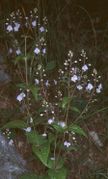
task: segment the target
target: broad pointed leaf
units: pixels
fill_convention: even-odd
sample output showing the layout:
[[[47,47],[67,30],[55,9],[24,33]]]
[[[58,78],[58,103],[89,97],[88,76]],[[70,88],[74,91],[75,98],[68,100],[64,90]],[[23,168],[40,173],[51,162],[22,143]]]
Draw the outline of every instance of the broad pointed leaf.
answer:
[[[39,146],[45,143],[46,143],[47,139],[41,135],[39,135],[36,131],[32,131],[28,133],[26,133],[27,138],[29,142],[30,143],[35,144]]]
[[[13,120],[15,121],[11,121],[6,124],[2,127],[2,129],[11,128],[22,128],[20,129],[25,128],[27,127],[27,125],[24,121],[18,120]]]
[[[32,149],[34,153],[40,160],[45,166],[47,166],[48,158],[50,150],[50,145],[48,142],[46,143],[45,144],[40,146],[40,147],[35,146],[37,145],[33,145]]]
[[[71,124],[68,128],[69,131],[74,132],[77,134],[81,135],[86,136],[86,134],[82,128],[81,128],[77,125]]]
[[[59,170],[51,170],[51,168],[48,172],[48,176],[49,174],[50,179],[66,179],[67,175],[67,170],[64,168],[63,168]]]

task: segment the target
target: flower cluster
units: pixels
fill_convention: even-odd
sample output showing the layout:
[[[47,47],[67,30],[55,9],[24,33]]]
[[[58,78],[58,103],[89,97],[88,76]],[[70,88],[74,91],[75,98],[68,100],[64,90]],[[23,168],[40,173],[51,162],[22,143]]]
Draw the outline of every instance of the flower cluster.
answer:
[[[17,11],[11,13],[9,17],[9,18],[6,19],[6,21],[5,25],[6,31],[10,37],[12,41],[12,44],[9,49],[9,54],[13,54],[19,56],[17,55],[22,55],[24,50],[22,48],[21,50],[21,45],[20,45],[25,34],[30,44],[31,42],[31,49],[34,44],[34,50],[32,49],[33,52],[36,56],[41,54],[43,57],[46,53],[46,42],[47,24],[47,19],[48,18],[44,17],[42,23],[40,23],[40,18],[39,20],[38,12],[37,8],[34,8],[34,10],[29,12],[27,16],[25,13],[25,12],[18,9]],[[29,32],[29,37],[28,35]],[[32,38],[32,43],[31,41]]]
[[[102,89],[103,88],[101,83],[99,82],[100,76],[98,76],[96,69],[92,69],[92,65],[87,62],[88,58],[86,55],[86,52],[83,50],[82,49],[80,56],[80,58],[74,60],[74,57],[72,52],[70,50],[68,54],[68,58],[64,63],[64,70],[59,70],[60,77],[59,78],[62,82],[64,79],[67,83],[67,80],[72,88],[72,92],[74,87],[75,88],[81,93],[87,93],[87,92],[91,95],[92,91],[94,95],[96,93],[101,93]]]
[[[64,103],[68,103],[68,99],[72,100],[73,96],[81,97],[81,96],[91,102],[95,101],[94,96],[96,99],[96,94],[101,93],[102,89],[103,89],[102,85],[103,84],[99,81],[101,77],[97,75],[97,70],[93,68],[92,69],[92,65],[88,63],[88,58],[85,51],[83,50],[82,50],[79,58],[74,60],[74,53],[71,51],[69,51],[67,60],[65,60],[64,64],[63,69],[59,69],[58,72],[57,78],[52,79],[47,77],[49,76],[48,75],[45,69],[42,65],[38,64],[36,72],[34,76],[34,84],[36,88],[39,88],[39,94],[38,94],[41,98],[40,102],[39,100],[41,111],[38,113],[41,118],[46,120],[46,125],[47,123],[48,128],[54,124],[63,129],[64,129],[70,124],[69,117],[65,118],[66,114],[66,104]],[[66,131],[64,130],[64,135],[68,136],[64,142],[64,147],[68,148],[71,147],[72,143],[77,143],[76,142],[76,138],[72,133],[67,130]],[[19,102],[23,101],[27,97],[26,93],[22,92],[16,97]],[[31,123],[25,131],[30,133],[31,129]],[[49,129],[45,129],[45,130],[42,135],[42,136],[46,137],[47,135],[47,130]],[[73,142],[71,143],[70,141],[69,141],[70,135]],[[71,115],[71,108],[69,108],[69,112]],[[74,116],[71,120],[75,120]]]
[[[43,26],[40,25],[39,21],[38,12],[37,8],[34,8],[32,12],[32,9],[27,16],[26,16],[25,12],[23,12],[19,9],[16,11],[11,13],[9,17],[9,18],[6,19],[6,24],[5,22],[6,29],[8,33],[13,32],[18,32],[22,29],[25,28],[29,29],[28,28],[30,29],[31,28],[35,29],[33,28],[38,28],[41,33],[47,32],[47,29]],[[47,23],[47,19],[45,16],[43,19],[44,25],[48,24]]]

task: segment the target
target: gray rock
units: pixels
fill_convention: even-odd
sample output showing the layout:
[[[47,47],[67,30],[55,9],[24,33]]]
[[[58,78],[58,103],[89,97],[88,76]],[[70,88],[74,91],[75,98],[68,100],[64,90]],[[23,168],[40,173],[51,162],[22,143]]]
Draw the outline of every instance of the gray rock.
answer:
[[[0,136],[0,179],[18,179],[18,176],[24,173],[25,171],[26,173],[25,165],[25,161],[24,161],[16,150],[14,146],[15,145],[9,145],[8,141],[5,138],[1,133]]]
[[[4,84],[5,83],[9,83],[11,80],[11,78],[9,74],[5,72],[5,69],[7,69],[7,66],[5,62],[5,59],[1,53],[0,51],[0,85]]]
[[[90,131],[89,134],[97,146],[102,147],[103,147],[103,144],[100,139],[98,135],[95,131]]]
[[[9,83],[11,81],[11,77],[8,75],[10,74],[8,74],[2,69],[0,69],[0,84],[5,83]]]

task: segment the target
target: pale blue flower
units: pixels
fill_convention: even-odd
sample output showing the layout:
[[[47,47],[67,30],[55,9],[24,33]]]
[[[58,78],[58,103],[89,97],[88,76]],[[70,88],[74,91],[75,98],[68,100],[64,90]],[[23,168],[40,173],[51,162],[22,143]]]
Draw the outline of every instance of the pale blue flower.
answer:
[[[85,73],[88,69],[88,66],[86,64],[82,66],[82,69]]]
[[[93,85],[90,83],[88,83],[87,87],[86,85],[86,90],[89,91],[91,91],[93,89]]]
[[[66,123],[62,121],[58,122],[58,125],[62,127],[62,128],[66,127]]]
[[[10,25],[7,26],[7,31],[9,32],[13,31],[13,27]]]
[[[39,32],[44,32],[45,30],[46,29],[42,26],[42,28],[41,26],[39,30],[41,31]]]
[[[20,102],[26,97],[25,93],[23,92],[21,92],[17,97],[16,99]]]
[[[53,120],[55,119],[51,118],[49,119],[48,120],[48,124],[51,124],[55,121]]]
[[[17,49],[16,52],[17,55],[20,55],[21,54],[21,50],[19,49]]]
[[[50,86],[49,80],[48,79],[45,83],[45,84],[47,87]]]
[[[19,23],[15,23],[14,30],[16,32],[18,32],[20,27],[20,24]]]
[[[32,128],[30,127],[28,127],[23,129],[27,132],[31,132]]]
[[[78,76],[77,75],[73,75],[71,78],[71,81],[76,82],[78,80]]]
[[[96,93],[101,93],[102,87],[103,89],[101,82],[96,89]]]
[[[40,50],[37,46],[34,50],[34,52],[37,56],[40,52]]]
[[[68,148],[69,147],[71,146],[71,143],[67,141],[64,141],[64,146]]]
[[[46,48],[45,48],[43,49],[42,50],[43,54],[46,54]]]
[[[35,27],[36,27],[36,20],[32,21],[32,26]]]
[[[39,84],[39,80],[37,79],[35,79],[35,84],[38,85]]]

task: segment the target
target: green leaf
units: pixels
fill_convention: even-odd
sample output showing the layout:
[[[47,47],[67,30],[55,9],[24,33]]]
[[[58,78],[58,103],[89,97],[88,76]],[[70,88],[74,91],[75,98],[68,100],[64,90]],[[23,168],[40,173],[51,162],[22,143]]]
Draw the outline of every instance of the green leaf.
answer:
[[[56,123],[53,123],[51,126],[58,132],[63,133],[66,129],[66,127],[62,127]]]
[[[53,170],[49,169],[48,172],[48,176],[49,174],[50,179],[66,179],[67,175],[67,170],[64,168],[63,168],[59,170]]]
[[[65,97],[62,99],[61,106],[64,110],[67,106],[70,100],[69,97]]]
[[[19,178],[22,179],[48,179],[48,177],[46,176],[39,176],[35,174],[24,174]]]
[[[77,113],[80,114],[82,112],[76,107],[72,107],[71,109],[72,111]]]
[[[36,131],[32,131],[28,133],[26,133],[27,138],[29,142],[30,143],[38,145],[38,146],[43,144],[46,143],[47,139],[41,135],[39,135]]]
[[[6,124],[2,127],[2,129],[11,128],[22,128],[20,129],[25,128],[27,127],[27,125],[24,121],[18,120],[13,120],[15,121],[11,121]]]
[[[47,63],[46,68],[47,71],[53,70],[56,66],[56,62],[54,61],[50,61],[52,62]]]
[[[78,134],[86,137],[87,136],[83,129],[81,128],[77,125],[71,124],[68,128],[68,129],[70,132],[74,132]]]
[[[25,174],[21,176],[20,179],[40,179],[40,177],[34,174]]]
[[[36,101],[38,101],[40,99],[39,96],[39,87],[33,85],[28,88],[31,90],[31,91]]]
[[[48,140],[50,144],[54,142],[55,140],[55,134],[51,133],[49,133],[48,136]]]
[[[50,150],[50,146],[48,142],[46,143],[45,144],[38,147],[35,145],[33,145],[32,149],[34,153],[40,160],[45,166],[48,166],[47,161],[48,163],[48,158]]]
[[[63,159],[59,157],[60,158],[56,160],[58,161],[54,160],[51,160],[51,158],[48,159],[47,166],[48,168],[53,169],[55,168],[56,170],[62,168],[64,164],[64,160]]]

